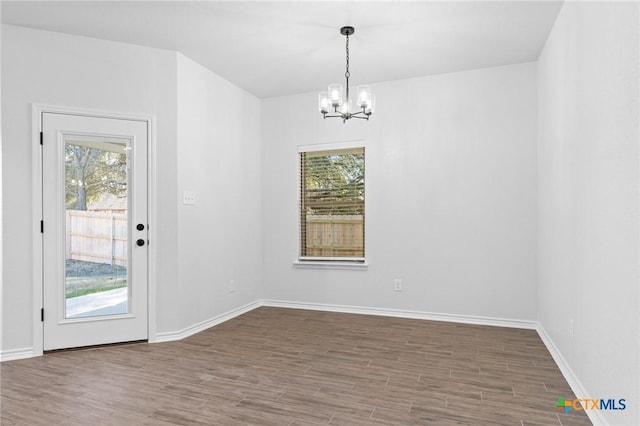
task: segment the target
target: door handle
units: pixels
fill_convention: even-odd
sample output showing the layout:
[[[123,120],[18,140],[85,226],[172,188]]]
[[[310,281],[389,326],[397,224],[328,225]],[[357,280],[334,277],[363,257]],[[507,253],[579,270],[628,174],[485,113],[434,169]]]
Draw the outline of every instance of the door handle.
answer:
[[[145,228],[144,224],[140,223],[138,225],[137,223],[136,229],[139,231],[143,231]]]
[[[136,242],[137,246],[144,246],[145,242],[144,239],[138,239]]]

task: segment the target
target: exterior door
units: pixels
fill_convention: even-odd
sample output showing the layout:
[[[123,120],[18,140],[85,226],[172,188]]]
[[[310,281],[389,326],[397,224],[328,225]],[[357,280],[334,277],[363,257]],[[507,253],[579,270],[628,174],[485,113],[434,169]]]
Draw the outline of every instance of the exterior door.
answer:
[[[147,161],[148,131],[146,122],[54,113],[42,113],[43,237],[43,294],[44,350],[49,350],[148,339],[147,261]]]

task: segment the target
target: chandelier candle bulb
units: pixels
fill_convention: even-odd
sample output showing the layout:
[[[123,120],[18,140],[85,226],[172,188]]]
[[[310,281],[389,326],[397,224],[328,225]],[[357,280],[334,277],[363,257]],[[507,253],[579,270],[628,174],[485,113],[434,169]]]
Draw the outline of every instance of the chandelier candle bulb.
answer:
[[[328,88],[331,105],[335,108],[339,107],[343,102],[343,95],[342,97],[343,90],[342,85],[338,84],[330,84]]]
[[[374,113],[375,112],[376,96],[372,94],[371,93],[369,101],[365,107],[365,114],[370,115]]]
[[[361,108],[366,108],[368,104],[369,105],[371,98],[371,90],[370,86],[366,85],[362,85],[357,87],[358,99],[358,106]]]
[[[327,92],[323,92],[319,94],[318,104],[319,108],[319,111],[324,114],[329,112],[330,103],[329,100],[329,96]]]
[[[352,99],[350,99],[345,101],[340,105],[339,112],[343,114],[349,114],[353,109],[353,103]]]

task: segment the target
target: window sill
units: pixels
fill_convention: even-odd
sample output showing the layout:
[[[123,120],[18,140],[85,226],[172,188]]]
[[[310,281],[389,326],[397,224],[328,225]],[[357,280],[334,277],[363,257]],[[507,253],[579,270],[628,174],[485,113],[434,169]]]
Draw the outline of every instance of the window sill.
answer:
[[[346,270],[368,270],[368,264],[366,261],[363,263],[348,262],[332,261],[300,261],[298,260],[293,262],[294,268],[307,269],[323,269]]]

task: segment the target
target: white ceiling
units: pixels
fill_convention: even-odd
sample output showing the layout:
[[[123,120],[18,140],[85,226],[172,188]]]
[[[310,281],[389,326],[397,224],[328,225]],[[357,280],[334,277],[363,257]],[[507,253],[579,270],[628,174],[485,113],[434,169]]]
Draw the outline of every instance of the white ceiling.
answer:
[[[351,25],[357,30],[350,39],[351,85],[362,84],[531,61],[536,61],[562,4],[562,0],[540,1],[390,1],[376,2],[292,1],[284,2],[262,1],[42,1],[6,1],[2,3],[2,22],[11,24],[179,51],[228,80],[261,98],[324,90],[328,83],[344,81],[345,53],[344,38],[339,32],[340,26]]]

